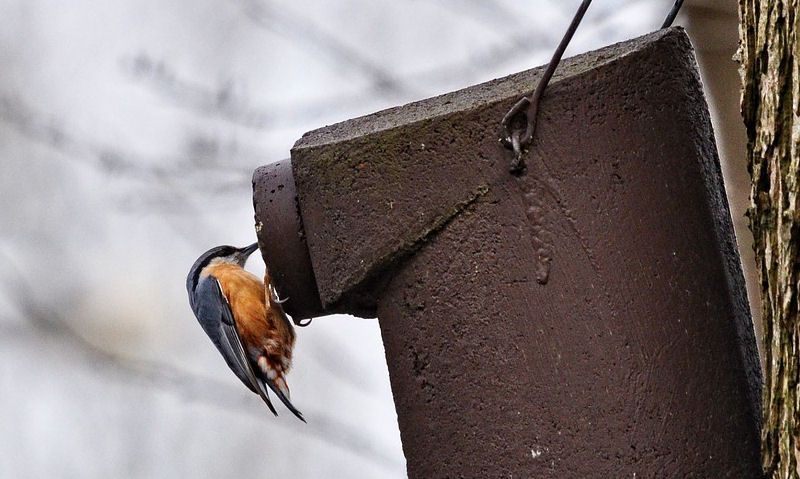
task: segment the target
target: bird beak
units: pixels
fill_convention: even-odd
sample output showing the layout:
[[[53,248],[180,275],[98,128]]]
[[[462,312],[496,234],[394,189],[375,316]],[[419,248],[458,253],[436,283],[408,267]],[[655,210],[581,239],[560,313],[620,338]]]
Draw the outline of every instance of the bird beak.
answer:
[[[258,249],[258,243],[253,243],[242,250],[242,256],[245,258],[249,257],[250,255]]]
[[[236,256],[238,257],[239,263],[243,266],[246,261],[250,255],[258,249],[258,243],[254,243],[240,250],[240,251]]]

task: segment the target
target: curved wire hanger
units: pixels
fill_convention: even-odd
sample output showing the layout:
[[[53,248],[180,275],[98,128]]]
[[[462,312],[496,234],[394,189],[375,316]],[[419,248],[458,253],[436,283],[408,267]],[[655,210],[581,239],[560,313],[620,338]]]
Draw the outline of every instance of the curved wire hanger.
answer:
[[[571,40],[592,0],[583,0],[555,51],[542,76],[532,94],[524,96],[506,113],[501,122],[502,132],[500,140],[507,147],[513,150],[514,154],[510,169],[511,174],[519,175],[524,171],[525,167],[522,157],[523,152],[533,139],[535,132],[540,102],[546,88],[560,62],[562,56]],[[676,0],[662,24],[661,29],[667,28],[671,26],[683,3],[683,0]]]

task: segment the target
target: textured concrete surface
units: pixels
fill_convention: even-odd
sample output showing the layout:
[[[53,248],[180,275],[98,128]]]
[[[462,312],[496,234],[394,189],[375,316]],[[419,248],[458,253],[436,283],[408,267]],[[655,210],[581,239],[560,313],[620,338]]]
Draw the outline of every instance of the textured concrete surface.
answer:
[[[269,265],[272,282],[282,298],[292,300],[284,303],[284,307],[296,324],[300,320],[311,318],[319,314],[322,308],[308,252],[290,161],[288,159],[260,167],[254,172],[253,182],[254,205],[256,229],[261,253],[265,263]],[[283,291],[292,291],[292,298],[282,294]]]
[[[519,178],[507,174],[509,155],[497,141],[497,122],[522,91],[530,89],[541,70],[535,70],[340,124],[304,135],[292,151],[293,170],[307,243],[322,306],[328,310],[379,316],[409,477],[758,477],[758,405],[761,383],[752,325],[709,117],[689,41],[681,29],[670,29],[567,60],[545,95],[535,146],[526,156],[527,172]]]

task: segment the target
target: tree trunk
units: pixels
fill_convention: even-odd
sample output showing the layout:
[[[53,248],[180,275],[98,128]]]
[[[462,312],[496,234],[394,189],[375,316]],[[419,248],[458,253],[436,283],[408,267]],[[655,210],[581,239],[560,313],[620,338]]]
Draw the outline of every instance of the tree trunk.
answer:
[[[800,242],[800,214],[798,210],[800,125],[798,58],[800,54],[800,46],[796,21],[797,0],[740,0],[742,80],[743,84],[742,111],[748,135],[748,160],[752,180],[751,205],[748,215],[753,233],[761,290],[763,318],[763,351],[766,365],[763,409],[762,452],[763,466],[768,478],[797,478],[800,408],[798,391],[799,351],[798,283],[800,276],[798,249]]]

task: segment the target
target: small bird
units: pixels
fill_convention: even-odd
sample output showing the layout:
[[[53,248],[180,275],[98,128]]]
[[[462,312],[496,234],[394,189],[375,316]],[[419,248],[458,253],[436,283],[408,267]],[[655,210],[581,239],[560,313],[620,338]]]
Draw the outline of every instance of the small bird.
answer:
[[[289,399],[290,394],[285,376],[290,367],[295,337],[294,329],[283,310],[267,271],[264,281],[242,268],[249,257],[259,246],[255,243],[246,247],[220,246],[210,249],[198,258],[189,271],[186,284],[191,308],[203,329],[220,352],[231,369],[248,388],[261,397],[273,414],[277,413],[269,398],[266,387],[270,389],[296,417],[305,422],[302,414],[292,404]]]

